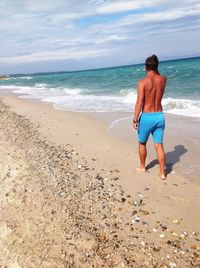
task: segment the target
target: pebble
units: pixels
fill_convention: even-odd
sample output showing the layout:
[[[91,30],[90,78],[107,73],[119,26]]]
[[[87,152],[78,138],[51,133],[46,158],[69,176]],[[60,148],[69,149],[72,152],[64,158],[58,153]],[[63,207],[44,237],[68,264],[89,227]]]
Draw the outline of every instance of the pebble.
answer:
[[[188,234],[185,230],[183,233],[186,238],[188,235]]]
[[[147,215],[151,214],[147,211],[141,210],[143,211],[141,211],[143,215]]]
[[[143,195],[140,193],[138,193],[138,196],[141,198],[143,198]]]
[[[173,224],[180,224],[180,221],[176,219],[174,219],[173,222]]]
[[[149,191],[149,188],[147,187],[143,190],[145,191]]]
[[[140,217],[136,217],[135,220],[136,222],[140,222],[141,218]]]
[[[161,246],[157,247],[155,247],[157,246],[153,247],[153,249],[155,252],[159,252],[161,250]]]
[[[170,268],[175,268],[177,266],[175,262],[170,262],[169,264]]]
[[[136,218],[132,220],[132,224],[139,223],[140,221],[140,217],[136,217]]]
[[[178,234],[174,232],[172,232],[172,235],[176,237],[178,236]]]
[[[166,237],[165,234],[161,233],[163,234],[160,234],[160,238],[165,238]]]
[[[182,232],[180,235],[181,240],[182,239],[186,238],[185,237],[185,236]]]

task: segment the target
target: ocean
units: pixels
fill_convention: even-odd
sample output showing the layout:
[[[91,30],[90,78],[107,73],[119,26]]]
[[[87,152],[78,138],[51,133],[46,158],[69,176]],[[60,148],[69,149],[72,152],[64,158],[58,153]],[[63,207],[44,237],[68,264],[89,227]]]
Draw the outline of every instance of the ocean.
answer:
[[[52,102],[55,108],[68,111],[83,112],[133,112],[137,94],[137,81],[145,76],[144,64],[138,64],[136,65],[90,70],[71,72],[44,73],[12,75],[0,81],[0,90],[7,88],[18,94],[22,98],[38,99],[44,102]],[[173,60],[160,62],[159,69],[160,73],[168,77],[168,81],[162,104],[165,112],[178,115],[200,118],[200,58],[192,58],[188,59]]]

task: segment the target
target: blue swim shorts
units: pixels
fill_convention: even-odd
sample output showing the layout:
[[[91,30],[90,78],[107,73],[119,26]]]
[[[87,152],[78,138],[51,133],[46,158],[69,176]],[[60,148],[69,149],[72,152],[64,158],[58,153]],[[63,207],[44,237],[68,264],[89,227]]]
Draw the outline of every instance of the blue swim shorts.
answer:
[[[150,113],[142,113],[139,120],[138,135],[138,141],[141,143],[146,143],[148,139],[150,134],[152,134],[154,143],[163,143],[164,130],[165,126],[165,118],[163,112],[154,112]]]

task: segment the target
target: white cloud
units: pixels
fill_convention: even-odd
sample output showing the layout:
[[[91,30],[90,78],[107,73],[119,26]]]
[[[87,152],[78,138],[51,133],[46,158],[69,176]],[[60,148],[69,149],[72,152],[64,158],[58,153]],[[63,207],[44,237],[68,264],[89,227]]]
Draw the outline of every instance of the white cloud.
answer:
[[[124,25],[131,25],[145,23],[149,23],[165,21],[170,21],[193,16],[197,16],[200,15],[200,5],[198,5],[191,9],[183,8],[171,9],[158,12],[146,13],[148,14],[130,15],[126,17],[127,18],[121,20],[121,22],[118,22],[119,24]]]
[[[166,55],[170,45],[181,39],[188,40],[182,48],[182,51],[198,53],[199,49],[190,45],[190,39],[193,38],[193,43],[198,44],[200,33],[199,23],[200,11],[200,3],[196,0],[183,0],[179,2],[172,0],[87,0],[50,0],[46,1],[36,0],[20,0],[16,1],[6,0],[0,0],[0,36],[1,40],[0,63],[17,64],[43,61],[66,60],[81,60],[86,59],[92,63],[105,58],[105,64],[115,57],[119,57],[119,61],[123,59],[130,59],[130,51],[137,51],[133,55],[133,60],[139,57],[147,48],[146,44],[151,43],[152,37],[157,40],[160,48],[159,53]],[[186,37],[184,31],[188,33]]]
[[[151,5],[151,1],[145,0],[147,1],[141,0],[139,1],[118,1],[114,2],[114,1],[107,4],[105,2],[105,4],[98,7],[97,10],[98,13],[104,13],[102,14],[108,13],[112,13],[126,11],[139,9],[150,6]]]
[[[55,51],[57,50],[51,51],[47,51],[35,53],[25,55],[6,57],[1,57],[1,62],[4,63],[16,64],[17,63],[27,63],[39,61],[48,61],[59,60],[76,59],[74,60],[85,58],[93,58],[108,54],[108,51],[105,49],[101,49],[86,50],[78,51],[74,49],[70,49],[68,50],[63,50]]]

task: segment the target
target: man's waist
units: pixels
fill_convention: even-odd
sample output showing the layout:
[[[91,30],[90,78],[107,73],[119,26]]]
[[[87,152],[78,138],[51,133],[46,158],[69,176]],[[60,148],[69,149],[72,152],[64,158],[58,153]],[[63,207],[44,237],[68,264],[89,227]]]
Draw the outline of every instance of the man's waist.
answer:
[[[163,115],[164,114],[163,111],[159,111],[157,112],[142,112],[142,115],[151,115],[149,116],[154,115]]]

